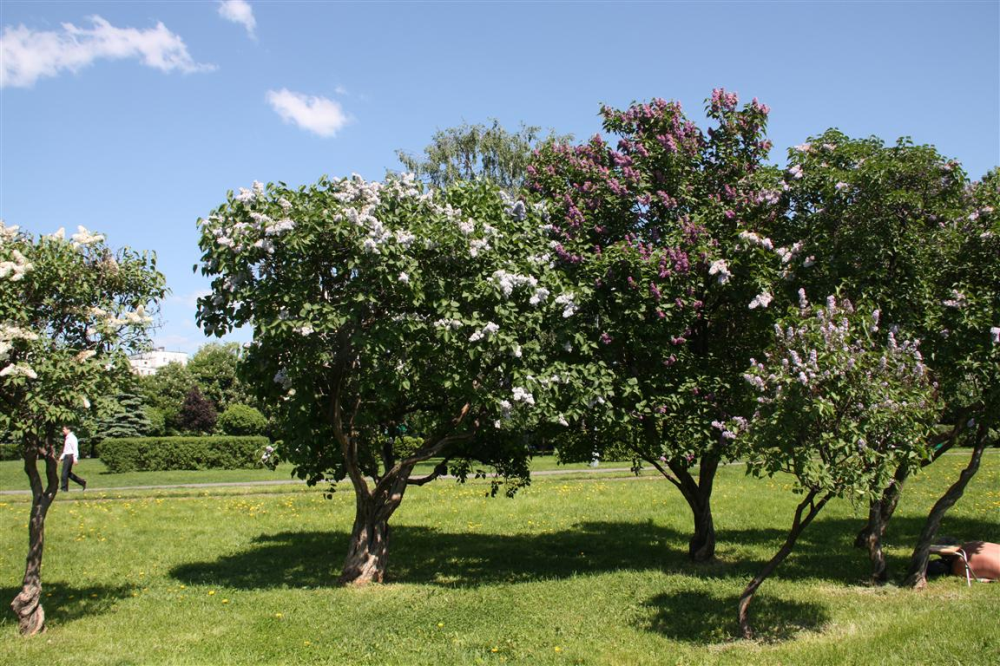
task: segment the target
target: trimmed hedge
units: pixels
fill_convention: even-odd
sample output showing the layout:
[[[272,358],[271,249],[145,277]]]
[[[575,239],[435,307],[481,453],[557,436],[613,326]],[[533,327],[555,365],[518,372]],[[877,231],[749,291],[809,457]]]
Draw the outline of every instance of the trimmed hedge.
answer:
[[[202,437],[158,437],[105,439],[100,445],[99,457],[111,473],[139,471],[192,470],[207,469],[244,469],[256,467],[259,463],[260,451],[270,443],[267,437],[206,436]]]

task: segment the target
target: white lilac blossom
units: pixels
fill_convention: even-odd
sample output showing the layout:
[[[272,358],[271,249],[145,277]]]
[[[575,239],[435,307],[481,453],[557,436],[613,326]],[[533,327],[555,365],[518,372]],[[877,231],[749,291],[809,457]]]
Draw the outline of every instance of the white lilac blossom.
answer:
[[[483,328],[473,333],[468,340],[471,342],[475,342],[481,339],[491,337],[496,334],[500,326],[493,322],[488,322]]]
[[[577,312],[578,308],[574,301],[575,299],[575,295],[571,293],[563,293],[554,300],[557,305],[563,305],[564,309],[562,314],[563,318],[568,318],[573,316]]]
[[[538,281],[536,277],[510,273],[502,269],[494,272],[489,280],[498,284],[505,296],[510,297],[516,287],[524,286],[537,287]]]
[[[79,224],[77,233],[72,235],[74,247],[79,247],[102,241],[106,238],[102,235],[98,234],[92,234],[83,226]]]
[[[434,322],[434,326],[438,328],[450,328],[454,330],[462,327],[462,321],[455,319],[446,319],[442,318]]]
[[[512,390],[512,397],[515,402],[521,402],[530,405],[534,405],[535,401],[533,395],[528,391],[522,387],[514,387]]]
[[[546,300],[550,294],[550,292],[547,288],[543,287],[538,287],[530,298],[528,303],[531,305],[537,305]]]
[[[808,268],[814,265],[815,263],[815,257],[811,255],[810,255],[803,261],[802,266],[806,268]]]
[[[30,379],[37,379],[37,374],[31,367],[26,364],[11,364],[0,370],[0,377],[15,376],[24,376]]]
[[[990,333],[992,340],[993,345],[1000,344],[1000,327],[990,327]]]
[[[749,305],[749,309],[755,309],[758,307],[766,308],[774,298],[770,293],[765,291],[759,294],[753,299]]]
[[[789,248],[780,247],[775,250],[780,257],[783,264],[789,263],[800,253],[804,243],[800,241],[794,244]]]
[[[803,168],[799,165],[795,165],[787,171],[793,179],[797,180],[802,178],[804,174],[803,173]]]
[[[295,222],[288,218],[283,218],[267,228],[265,233],[269,236],[276,235],[292,230],[295,226]]]
[[[753,232],[745,231],[741,231],[738,237],[742,240],[756,246],[762,247],[767,250],[774,250],[774,245],[770,238],[762,237]]]
[[[1,218],[0,221],[0,246],[2,246],[5,242],[14,240],[18,234],[19,226],[16,225],[12,226],[7,226]]]
[[[712,263],[709,269],[709,275],[718,275],[717,279],[720,284],[724,284],[728,282],[732,275],[724,259],[719,259]]]
[[[811,148],[811,143],[807,142],[794,146],[794,150],[805,153],[810,152]]]
[[[15,249],[12,252],[13,261],[0,262],[0,278],[6,278],[9,274],[11,282],[16,282],[22,280],[27,273],[35,269],[33,266],[22,253]]]
[[[469,219],[464,222],[459,223],[459,230],[465,235],[471,235],[475,230],[475,223],[473,219]]]
[[[848,188],[849,186],[848,184],[842,181],[835,183],[835,189],[838,191]]]
[[[405,272],[400,272],[397,278],[398,281],[407,284],[410,282],[410,278],[408,274]]]
[[[0,340],[5,341],[12,341],[16,339],[21,339],[29,341],[33,341],[37,340],[39,336],[35,333],[29,330],[18,327],[5,324],[0,324]]]
[[[470,246],[469,250],[470,256],[474,258],[478,256],[480,250],[490,250],[491,248],[488,241],[484,239],[474,239],[470,241]]]
[[[78,362],[83,362],[96,355],[98,353],[94,350],[83,350],[76,355],[74,359]]]
[[[803,309],[807,308],[809,304],[804,288],[801,288],[798,290],[799,306],[802,310]]]

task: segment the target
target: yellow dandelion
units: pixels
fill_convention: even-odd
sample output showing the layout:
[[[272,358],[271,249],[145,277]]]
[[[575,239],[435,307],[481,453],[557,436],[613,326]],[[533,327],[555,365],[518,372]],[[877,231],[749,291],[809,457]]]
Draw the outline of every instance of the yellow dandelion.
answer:
[[[559,646],[555,646],[554,650],[556,653],[560,653],[562,650],[563,649]]]
[[[222,602],[223,604],[227,604],[229,603],[229,599],[223,599]]]
[[[211,589],[208,593],[209,596],[215,595],[216,593],[216,591],[212,590]]]
[[[279,612],[275,614],[275,617],[279,619],[283,618],[283,614]]]
[[[498,647],[495,647],[491,648],[491,650],[492,653],[496,653],[500,650],[499,649]]]
[[[310,646],[311,644],[311,642],[307,640],[303,642],[305,646]]]
[[[442,628],[444,627],[444,623],[442,622],[438,622],[437,625],[438,628]]]

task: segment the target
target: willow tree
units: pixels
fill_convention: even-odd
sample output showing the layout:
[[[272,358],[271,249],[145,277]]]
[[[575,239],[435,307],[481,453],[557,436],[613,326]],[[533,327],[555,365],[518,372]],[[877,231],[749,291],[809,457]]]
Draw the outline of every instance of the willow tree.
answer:
[[[53,235],[37,237],[0,223],[0,405],[0,431],[6,431],[19,443],[32,494],[26,567],[20,591],[12,603],[22,634],[35,634],[45,629],[41,572],[46,517],[59,489],[58,468],[60,426],[77,424],[100,396],[114,394],[129,371],[128,355],[148,347],[147,329],[153,320],[149,313],[164,293],[164,277],[155,270],[155,257],[126,249],[112,251],[101,236],[81,228],[67,240],[63,229]]]
[[[201,224],[202,271],[212,279],[212,293],[199,301],[199,321],[208,334],[219,334],[241,325],[253,326],[253,339],[241,361],[243,375],[265,403],[275,406],[279,447],[268,459],[291,461],[298,475],[313,484],[350,480],[356,499],[356,514],[340,582],[358,584],[382,581],[387,567],[390,519],[410,486],[428,483],[449,469],[464,476],[472,459],[492,466],[515,487],[527,477],[527,449],[522,430],[548,413],[546,397],[564,380],[549,373],[543,346],[547,320],[574,316],[574,294],[563,291],[545,250],[547,244],[541,210],[510,199],[493,184],[482,182],[426,192],[411,175],[379,183],[356,178],[326,179],[300,189],[258,184],[233,196]],[[415,475],[418,465],[437,458],[435,469]]]

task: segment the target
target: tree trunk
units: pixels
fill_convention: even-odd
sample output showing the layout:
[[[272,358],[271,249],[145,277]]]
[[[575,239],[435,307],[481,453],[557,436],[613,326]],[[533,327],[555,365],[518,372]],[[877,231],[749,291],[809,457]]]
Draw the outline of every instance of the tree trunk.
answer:
[[[365,586],[371,583],[382,583],[385,578],[389,548],[390,529],[388,521],[402,501],[412,469],[412,464],[391,469],[371,490],[366,482],[355,486],[356,500],[356,514],[350,544],[338,582],[343,585]]]
[[[388,523],[388,517],[382,518],[379,511],[375,508],[372,499],[359,496],[349,548],[338,583],[345,585],[363,586],[373,582],[380,583],[384,580],[387,564],[390,529]]]
[[[976,440],[969,464],[961,473],[959,478],[934,505],[927,519],[911,558],[904,584],[918,590],[926,587],[926,574],[930,553],[930,547],[945,514],[962,496],[969,482],[975,475],[979,468],[983,452],[987,444],[988,430],[984,425],[980,425],[976,436]]]
[[[667,464],[678,480],[678,485],[693,514],[694,524],[694,533],[689,542],[689,558],[696,562],[708,562],[714,558],[716,539],[711,504],[714,479],[719,463],[719,459],[712,456],[705,456],[700,463],[698,483],[694,479],[688,469],[673,461]]]
[[[882,584],[886,582],[888,575],[886,561],[882,546],[882,537],[885,531],[885,524],[883,520],[884,505],[880,500],[872,503],[870,510],[867,532],[867,547],[872,567],[872,582],[876,584]]]
[[[855,548],[868,548],[871,553],[871,542],[874,537],[880,542],[885,535],[888,523],[894,513],[900,499],[903,486],[910,473],[910,467],[905,464],[898,467],[891,483],[884,491],[881,498],[871,503],[868,522],[855,538]]]
[[[59,485],[58,466],[52,447],[48,445],[42,453],[45,461],[47,486],[43,488],[43,483],[37,468],[39,449],[35,446],[26,446],[24,456],[24,468],[29,480],[33,497],[29,525],[29,545],[21,591],[11,603],[11,607],[17,616],[20,634],[27,636],[45,632],[45,615],[41,600],[42,596],[41,569],[44,544],[44,527],[46,515],[57,493]]]
[[[872,504],[880,507],[880,514],[869,514],[869,522],[857,535],[855,541],[855,548],[869,548],[870,538],[875,523],[880,524],[879,539],[884,539],[888,523],[898,504],[904,484],[912,470],[910,464],[903,464],[897,468],[893,480],[883,493],[882,497]],[[928,466],[934,462],[953,447],[961,431],[961,424],[965,423],[966,415],[957,416],[956,424],[950,431],[937,435],[931,442],[933,450],[932,456],[920,463],[921,468]]]
[[[809,492],[803,501],[797,507],[792,527],[784,544],[775,555],[751,581],[744,590],[740,598],[738,608],[738,621],[741,634],[746,639],[752,639],[753,632],[749,622],[748,607],[755,593],[762,583],[781,563],[790,554],[798,537],[834,494],[830,492],[817,502],[813,502],[818,492],[814,490]],[[803,519],[802,515],[808,506],[809,510]]]

